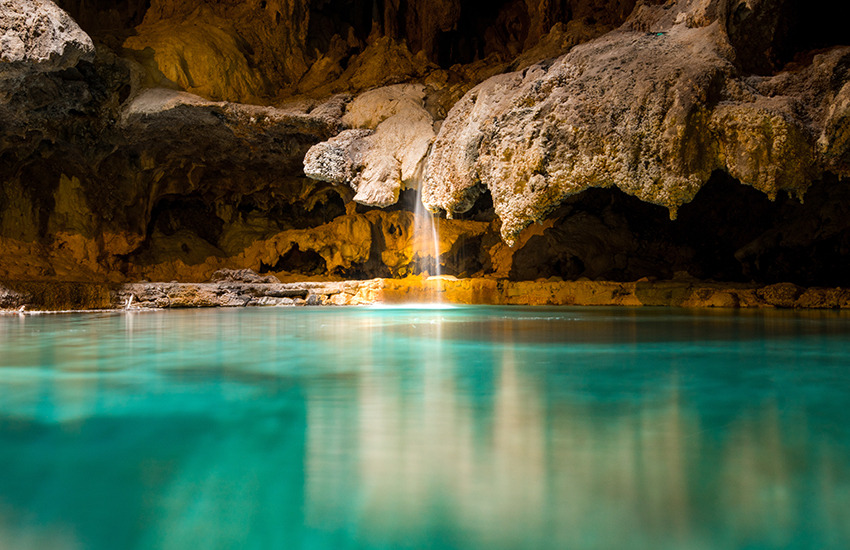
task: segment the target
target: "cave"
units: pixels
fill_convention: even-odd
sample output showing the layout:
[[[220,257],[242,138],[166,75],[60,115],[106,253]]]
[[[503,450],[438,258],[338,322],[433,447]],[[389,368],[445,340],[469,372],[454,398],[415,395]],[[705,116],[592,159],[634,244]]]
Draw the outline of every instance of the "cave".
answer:
[[[296,243],[291,249],[281,256],[275,264],[270,266],[261,263],[259,273],[264,273],[286,271],[299,273],[308,276],[325,274],[327,269],[325,260],[315,251],[309,249],[301,251]]]
[[[749,2],[742,1],[733,4],[729,27],[731,42],[744,54],[739,58],[744,71],[766,74],[780,71],[790,63],[801,66],[809,63],[814,52],[838,46],[846,46],[850,40],[841,25],[834,19],[822,20],[805,3],[799,0],[786,0],[778,3],[774,9],[769,11],[753,10]]]
[[[665,209],[644,203],[618,190],[591,189],[570,199],[567,204],[553,214],[557,221],[540,235],[533,237],[516,253],[510,275],[513,280],[533,280],[539,278],[558,277],[568,280],[584,278],[615,281],[635,281],[643,278],[668,279],[677,273],[703,280],[773,284],[786,281],[803,286],[841,286],[843,279],[842,266],[848,262],[848,229],[846,213],[850,211],[850,187],[830,174],[809,189],[804,203],[788,195],[770,201],[766,196],[721,172],[715,172],[691,203],[682,206],[675,221],[671,221]]]
[[[0,504],[0,549],[40,550],[308,548],[312,550],[765,549],[850,549],[850,119],[850,47],[845,17],[792,0],[0,0]]]
[[[49,39],[57,54],[41,58],[26,49],[2,68],[0,235],[0,277],[10,280],[145,281],[207,282],[218,269],[258,269],[263,275],[362,280],[434,276],[526,282],[616,282],[690,280],[741,285],[793,284],[800,288],[846,286],[847,234],[848,115],[844,108],[850,55],[840,23],[821,19],[796,0],[748,1],[675,9],[663,3],[498,0],[494,3],[448,0],[302,0],[237,3],[215,0],[63,1],[50,13],[65,31]],[[415,230],[425,210],[436,218],[436,245]],[[48,39],[17,25],[23,45]],[[215,53],[210,64],[192,48]],[[700,45],[698,56],[681,55]]]

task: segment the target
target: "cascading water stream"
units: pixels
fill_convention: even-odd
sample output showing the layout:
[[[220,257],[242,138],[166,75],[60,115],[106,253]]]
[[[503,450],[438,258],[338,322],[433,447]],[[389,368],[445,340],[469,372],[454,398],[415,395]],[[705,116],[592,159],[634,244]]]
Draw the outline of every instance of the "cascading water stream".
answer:
[[[440,290],[442,272],[440,262],[440,245],[438,233],[438,218],[426,209],[422,201],[422,178],[418,178],[414,212],[413,235],[413,250],[417,271],[424,276],[426,272],[432,282],[436,282],[436,286],[427,285],[428,290],[427,294],[429,303],[440,302]]]

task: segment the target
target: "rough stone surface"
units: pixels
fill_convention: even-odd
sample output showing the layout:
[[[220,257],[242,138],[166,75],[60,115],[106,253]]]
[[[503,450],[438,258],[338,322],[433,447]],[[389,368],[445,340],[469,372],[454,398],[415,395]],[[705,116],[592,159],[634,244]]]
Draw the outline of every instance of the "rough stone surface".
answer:
[[[758,291],[759,297],[763,298],[767,303],[777,307],[788,308],[794,307],[797,299],[807,290],[792,283],[778,283],[763,288]]]
[[[331,199],[329,186],[305,179],[301,172],[302,158],[310,146],[338,132],[343,101],[336,99],[310,105],[310,110],[253,106],[209,101],[187,93],[162,88],[132,93],[132,71],[119,60],[105,56],[98,64],[81,66],[74,74],[38,74],[22,80],[8,102],[0,105],[0,138],[6,162],[0,164],[3,215],[0,220],[0,274],[25,278],[53,277],[80,280],[121,280],[133,270],[130,263],[149,257],[151,248],[168,251],[189,264],[244,249],[247,243],[302,222],[318,205],[318,226],[324,222],[321,207]],[[287,211],[300,204],[291,219],[258,219],[235,208],[247,196],[254,212]],[[162,214],[162,208],[178,205],[178,212]],[[122,104],[121,94],[129,96]]]
[[[250,269],[232,270],[234,269],[223,269],[214,272],[209,281],[213,283],[230,282],[259,283],[268,284],[281,283],[276,277],[268,275],[263,277]]]
[[[614,186],[647,202],[667,207],[674,219],[680,205],[690,202],[715,169],[721,169],[774,198],[780,190],[801,196],[826,167],[846,176],[842,166],[847,156],[845,130],[830,130],[827,120],[844,119],[847,106],[842,91],[849,78],[845,70],[850,48],[838,48],[815,56],[811,65],[798,73],[748,79],[741,78],[722,21],[705,15],[715,5],[708,1],[692,5],[680,2],[675,20],[656,17],[652,10],[640,10],[619,30],[579,46],[557,60],[533,66],[521,72],[495,76],[468,92],[453,108],[438,134],[429,163],[423,199],[430,210],[444,210],[451,215],[469,210],[484,186],[491,192],[504,239],[511,244],[528,224],[542,220],[567,197],[589,188]]]
[[[131,311],[207,307],[344,306],[382,303],[439,302],[457,304],[638,306],[749,308],[790,308],[847,309],[850,305],[850,290],[825,288],[794,289],[791,294],[781,285],[761,288],[754,285],[708,283],[697,281],[638,282],[628,283],[581,281],[530,281],[514,282],[481,278],[459,279],[452,277],[410,277],[403,279],[375,279],[363,281],[313,282],[282,284],[235,282],[203,283],[140,283],[117,285],[22,283],[0,283],[0,313],[21,315],[41,311],[96,309],[121,309]],[[792,293],[798,297],[787,301]]]
[[[352,200],[365,205],[384,207],[397,203],[401,188],[418,188],[424,170],[425,160],[435,134],[433,128],[434,120],[424,106],[426,90],[424,85],[398,85],[380,88],[360,95],[349,104],[342,120],[344,124],[355,129],[343,131],[337,136],[310,149],[304,159],[305,174],[313,178],[338,184],[348,184],[357,192]]]
[[[309,21],[309,0],[268,0],[264,2],[224,2],[200,0],[153,0],[141,24],[123,44],[147,68],[154,85],[164,77],[184,90],[199,94],[209,99],[249,102],[264,102],[270,97],[278,95],[275,88],[293,88],[308,69],[308,50],[306,46]]]
[[[788,282],[808,289],[792,303],[840,304],[842,292],[820,293],[819,287],[846,287],[850,245],[850,169],[850,63],[844,27],[795,0],[675,0],[664,3],[623,0],[513,0],[486,6],[475,1],[423,0],[368,2],[285,0],[238,2],[231,0],[56,0],[78,21],[97,47],[50,2],[5,0],[2,5],[4,56],[28,60],[2,63],[0,82],[0,277],[19,280],[113,282],[147,280],[206,281],[219,269],[248,270],[284,281],[362,279],[432,273],[502,280],[507,286],[537,280],[655,284],[691,278],[760,285]],[[455,219],[437,218],[437,244],[415,228],[415,191],[428,164],[426,201]],[[185,302],[242,304],[243,294],[206,291]],[[710,303],[730,305],[750,297],[718,289]],[[285,293],[257,298],[272,304],[319,298]]]
[[[0,78],[8,77],[10,73],[33,71],[51,71],[64,69],[75,66],[80,59],[90,59],[94,51],[94,46],[90,38],[67,13],[62,10],[50,0],[0,0]]]

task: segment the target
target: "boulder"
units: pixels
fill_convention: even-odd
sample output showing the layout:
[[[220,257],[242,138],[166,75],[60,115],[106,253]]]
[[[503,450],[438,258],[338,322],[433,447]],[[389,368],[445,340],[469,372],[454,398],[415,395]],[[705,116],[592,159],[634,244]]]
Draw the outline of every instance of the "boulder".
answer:
[[[353,200],[365,205],[384,207],[397,203],[401,188],[418,188],[424,168],[425,159],[435,135],[433,118],[425,108],[426,87],[422,85],[409,84],[384,87],[361,94],[348,105],[341,122],[354,129],[344,131],[330,140],[316,145],[310,149],[304,159],[305,174],[309,177],[338,184],[348,184],[357,192]]]
[[[90,38],[69,15],[50,0],[0,0],[0,78],[7,77],[11,74],[33,71],[55,71],[75,66],[82,59],[90,59],[94,52],[94,46]]]

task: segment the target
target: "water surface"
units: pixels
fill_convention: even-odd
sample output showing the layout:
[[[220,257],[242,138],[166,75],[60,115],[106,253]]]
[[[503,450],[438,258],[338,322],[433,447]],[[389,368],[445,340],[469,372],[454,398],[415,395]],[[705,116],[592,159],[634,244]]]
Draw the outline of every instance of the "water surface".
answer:
[[[850,316],[834,312],[704,311],[661,309],[478,308],[435,310],[350,308],[255,309],[0,317],[0,549],[461,549],[675,549],[850,548]]]

